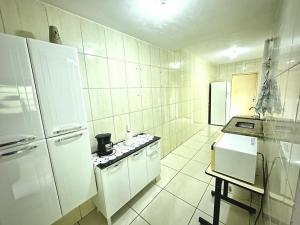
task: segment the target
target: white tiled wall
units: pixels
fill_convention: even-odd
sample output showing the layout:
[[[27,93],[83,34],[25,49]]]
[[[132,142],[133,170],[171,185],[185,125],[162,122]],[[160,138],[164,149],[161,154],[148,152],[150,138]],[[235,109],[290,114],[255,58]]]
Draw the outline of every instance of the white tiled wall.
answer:
[[[272,58],[273,71],[273,75],[277,82],[282,106],[282,110],[280,114],[267,115],[267,120],[266,124],[271,128],[267,131],[271,138],[265,139],[264,145],[264,149],[267,154],[267,158],[269,169],[269,184],[265,201],[264,213],[265,215],[264,224],[299,224],[299,214],[293,211],[296,206],[299,210],[300,203],[300,199],[295,199],[296,193],[300,191],[299,181],[300,153],[300,128],[299,124],[300,120],[299,106],[300,82],[300,47],[299,43],[300,31],[299,27],[300,15],[300,2],[296,0],[281,1],[282,5],[281,9],[278,13],[278,23],[274,32],[275,41],[274,54]]]
[[[0,0],[0,32],[40,39],[46,41],[48,40],[48,25],[57,25],[63,44],[78,48],[85,105],[88,117],[88,126],[93,151],[96,149],[95,135],[104,132],[110,132],[114,142],[124,139],[126,125],[130,126],[135,133],[146,132],[157,135],[162,137],[162,156],[166,155],[207,123],[208,111],[208,83],[216,76],[216,69],[188,52],[167,50],[88,20],[36,0]],[[90,201],[83,206],[75,210],[56,224],[71,225],[93,208]]]

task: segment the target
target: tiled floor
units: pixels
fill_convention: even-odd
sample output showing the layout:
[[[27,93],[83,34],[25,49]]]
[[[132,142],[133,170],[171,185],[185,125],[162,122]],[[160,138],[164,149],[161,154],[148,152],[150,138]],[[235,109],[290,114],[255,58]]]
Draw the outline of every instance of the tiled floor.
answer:
[[[154,225],[199,225],[198,218],[200,216],[212,222],[214,199],[211,195],[211,192],[214,188],[214,179],[204,173],[204,172],[210,161],[210,147],[212,143],[219,135],[219,127],[211,126],[207,126],[176,149],[171,153],[161,160],[161,179],[155,183],[149,185],[125,206],[113,216],[112,221],[113,225],[145,225],[149,224]],[[249,225],[255,216],[250,217],[246,211],[222,201],[221,205],[220,224],[233,225]],[[79,225],[107,225],[105,218],[94,210],[94,211],[79,221]],[[251,194],[248,192],[237,187],[231,187],[230,196],[240,200],[247,204],[251,203]]]

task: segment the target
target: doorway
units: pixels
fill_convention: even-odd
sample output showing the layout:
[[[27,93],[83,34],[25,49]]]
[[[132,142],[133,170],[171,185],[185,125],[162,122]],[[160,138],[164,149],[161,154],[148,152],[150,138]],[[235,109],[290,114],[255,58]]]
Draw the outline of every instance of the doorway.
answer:
[[[231,91],[231,98],[230,117],[241,115],[250,116],[251,116],[255,113],[251,110],[250,112],[249,108],[255,106],[257,94],[258,81],[258,77],[257,73],[254,73],[250,74],[235,74],[232,76]]]

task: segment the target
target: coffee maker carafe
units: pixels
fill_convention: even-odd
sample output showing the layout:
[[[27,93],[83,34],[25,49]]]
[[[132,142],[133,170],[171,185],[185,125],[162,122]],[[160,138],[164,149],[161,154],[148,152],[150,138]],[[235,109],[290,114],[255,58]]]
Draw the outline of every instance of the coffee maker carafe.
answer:
[[[102,133],[104,134],[99,134],[94,137],[97,139],[98,144],[97,148],[97,152],[98,156],[103,156],[111,154],[113,151],[113,143],[111,141],[111,134],[109,133]]]

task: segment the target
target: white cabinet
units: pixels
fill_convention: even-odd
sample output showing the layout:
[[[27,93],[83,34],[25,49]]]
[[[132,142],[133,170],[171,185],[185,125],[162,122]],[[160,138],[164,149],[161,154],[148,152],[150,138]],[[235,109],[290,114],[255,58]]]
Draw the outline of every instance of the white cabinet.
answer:
[[[147,147],[147,169],[147,177],[149,183],[151,181],[160,175],[160,168],[161,170],[160,163],[160,142],[156,142]]]
[[[37,140],[44,138],[44,133],[35,88],[29,56],[25,39],[5,34],[0,34],[0,113],[0,149],[11,147],[27,143],[30,141]]]
[[[28,39],[28,43],[31,60],[39,99],[46,137],[51,137],[75,130],[82,129],[87,127],[86,113],[84,107],[79,69],[77,50],[73,48],[44,42],[36,40]]]
[[[47,148],[45,140],[41,140],[24,145],[0,151],[0,197],[1,201],[0,208],[0,224],[7,225],[47,225],[51,224],[61,216],[60,208],[54,181]]]
[[[133,197],[140,191],[145,187],[148,182],[147,177],[147,171],[146,162],[147,160],[146,155],[146,149],[147,151],[146,147],[145,149],[139,151],[135,153],[128,157],[128,167],[129,175],[130,187],[131,197]]]
[[[98,194],[95,198],[95,203],[98,209],[108,218],[109,218],[118,210],[125,204],[129,201],[130,197],[130,190],[128,176],[128,171],[127,158],[126,158],[102,170],[96,170],[96,175],[98,190]]]
[[[63,215],[64,215],[96,194],[96,189],[95,180],[91,160],[89,136],[87,130],[82,130],[71,134],[67,134],[47,139],[47,142],[51,159],[54,175]]]
[[[107,219],[109,225],[111,222],[111,216],[115,213],[148,184],[155,178],[160,175],[160,142],[158,141],[151,144],[106,168],[102,169],[96,167],[95,170],[98,192],[94,198],[94,202],[98,209]]]

